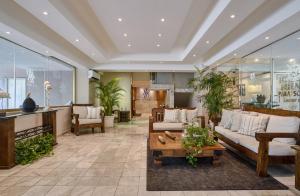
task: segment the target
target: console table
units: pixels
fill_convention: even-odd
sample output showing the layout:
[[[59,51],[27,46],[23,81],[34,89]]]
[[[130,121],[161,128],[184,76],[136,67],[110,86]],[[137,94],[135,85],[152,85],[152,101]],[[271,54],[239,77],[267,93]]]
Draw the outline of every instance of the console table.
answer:
[[[9,113],[5,116],[0,116],[0,169],[7,169],[11,168],[15,166],[15,142],[21,140],[41,134],[45,133],[49,133],[53,134],[54,138],[54,144],[56,144],[56,110],[43,111],[38,111],[31,113],[27,113],[19,112]],[[16,131],[16,122],[18,119],[28,115],[37,115],[42,114],[42,123],[36,126],[19,130]],[[22,127],[21,125],[17,127]],[[27,122],[30,123],[32,122]]]

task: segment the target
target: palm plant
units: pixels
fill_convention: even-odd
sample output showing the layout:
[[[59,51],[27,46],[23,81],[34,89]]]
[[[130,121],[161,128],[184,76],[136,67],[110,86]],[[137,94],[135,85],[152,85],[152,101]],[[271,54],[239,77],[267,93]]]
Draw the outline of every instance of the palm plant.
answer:
[[[96,88],[97,96],[100,100],[102,107],[103,105],[105,115],[108,116],[112,116],[114,107],[117,106],[119,107],[121,97],[123,96],[122,91],[126,91],[125,90],[121,88],[119,84],[120,80],[118,78],[114,78],[106,84],[105,84],[102,82],[99,83],[99,86],[95,87]]]
[[[203,106],[207,108],[209,117],[212,121],[216,121],[220,116],[223,108],[233,108],[233,97],[234,93],[232,89],[234,89],[234,78],[230,77],[224,73],[220,71],[208,71],[197,69],[198,76],[189,81],[189,86],[193,87],[195,91],[201,92],[200,99],[203,103]]]

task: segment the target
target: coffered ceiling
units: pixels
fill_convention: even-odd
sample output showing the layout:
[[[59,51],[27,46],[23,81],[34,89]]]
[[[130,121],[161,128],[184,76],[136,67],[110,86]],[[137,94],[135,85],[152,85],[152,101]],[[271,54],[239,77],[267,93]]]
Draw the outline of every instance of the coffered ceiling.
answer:
[[[73,64],[100,70],[123,71],[193,71],[195,66],[208,66],[223,62],[235,57],[242,56],[274,41],[300,28],[300,0],[294,0],[163,0],[14,0],[1,0],[0,5],[0,36],[17,42],[28,47],[34,42],[35,50],[41,52],[48,51],[47,55],[55,56]],[[11,31],[10,35],[5,33]],[[23,35],[24,39],[20,39]]]

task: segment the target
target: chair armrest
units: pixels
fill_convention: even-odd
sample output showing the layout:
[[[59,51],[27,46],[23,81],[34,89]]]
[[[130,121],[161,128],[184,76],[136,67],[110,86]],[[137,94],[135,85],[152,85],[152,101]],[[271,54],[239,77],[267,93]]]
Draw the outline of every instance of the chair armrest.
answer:
[[[79,117],[79,114],[71,114],[72,119],[75,119],[75,124],[78,125],[79,123],[79,119],[78,121]]]
[[[205,116],[202,115],[200,116],[195,117],[199,120],[197,121],[201,120],[200,121],[201,128],[205,128]]]
[[[154,118],[151,116],[149,116],[149,133],[153,131],[153,126]]]
[[[275,138],[296,138],[294,139],[299,140],[300,138],[300,134],[298,133],[288,133],[280,132],[276,133],[268,132],[256,132],[255,135],[256,140],[259,141],[263,141],[261,140],[267,141],[271,141]]]

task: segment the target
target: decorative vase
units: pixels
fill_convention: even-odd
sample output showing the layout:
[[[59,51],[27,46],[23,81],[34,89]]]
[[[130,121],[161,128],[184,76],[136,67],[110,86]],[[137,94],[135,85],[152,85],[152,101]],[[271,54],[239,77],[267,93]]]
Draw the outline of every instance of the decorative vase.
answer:
[[[38,105],[36,105],[35,101],[30,97],[30,93],[29,93],[23,103],[22,107],[22,111],[25,112],[30,113],[36,111],[38,109]]]
[[[115,126],[114,125],[114,116],[105,116],[104,119],[104,126],[108,128]]]

